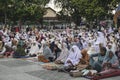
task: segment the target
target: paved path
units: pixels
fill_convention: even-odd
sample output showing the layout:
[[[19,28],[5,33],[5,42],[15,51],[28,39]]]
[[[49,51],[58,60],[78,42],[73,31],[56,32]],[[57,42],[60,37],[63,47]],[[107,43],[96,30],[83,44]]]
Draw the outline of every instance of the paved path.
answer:
[[[88,80],[86,79],[81,77],[77,78],[73,78],[68,75],[68,74],[55,71],[51,71],[43,69],[41,66],[42,63],[38,63],[37,61],[37,63],[24,60],[16,59],[8,58],[10,59],[5,58],[7,59],[0,59],[0,80]],[[105,79],[103,80],[120,80],[120,76],[116,77]]]

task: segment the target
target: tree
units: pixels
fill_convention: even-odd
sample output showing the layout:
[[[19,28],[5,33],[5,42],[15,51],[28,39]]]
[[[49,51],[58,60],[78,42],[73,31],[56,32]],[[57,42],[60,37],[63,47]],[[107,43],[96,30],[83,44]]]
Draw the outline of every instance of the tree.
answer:
[[[62,8],[62,9],[61,13],[60,11],[62,17],[63,16],[70,17],[71,16],[76,24],[79,25],[81,20],[81,15],[79,15],[79,10],[77,9],[79,9],[77,5],[76,6],[74,2],[75,0],[55,0],[55,3]],[[78,1],[80,0],[77,0]]]
[[[21,22],[30,21],[41,21],[38,19],[42,19],[43,16],[45,11],[45,5],[51,0],[0,0],[0,7],[1,7],[0,9],[1,13],[0,15],[1,15],[5,14],[6,12],[7,18],[10,20],[8,21],[13,21],[15,23],[17,21],[23,21]],[[3,17],[1,16],[0,16],[0,17]]]
[[[107,17],[111,16],[112,9],[113,11],[116,7],[116,6],[120,1],[118,0],[105,0],[107,1],[101,0],[55,0],[56,4],[59,4],[62,9],[63,13],[65,12],[64,10],[68,11],[69,13],[73,18],[74,21],[78,26],[81,20],[81,17],[87,18],[85,19],[89,22],[91,22],[96,21],[98,24],[98,20],[99,21],[106,18]]]
[[[12,3],[12,0],[0,0],[0,12],[1,10],[0,16],[1,20],[0,21],[4,22],[5,23],[5,27],[7,22],[7,18],[8,8],[9,8],[11,3]]]

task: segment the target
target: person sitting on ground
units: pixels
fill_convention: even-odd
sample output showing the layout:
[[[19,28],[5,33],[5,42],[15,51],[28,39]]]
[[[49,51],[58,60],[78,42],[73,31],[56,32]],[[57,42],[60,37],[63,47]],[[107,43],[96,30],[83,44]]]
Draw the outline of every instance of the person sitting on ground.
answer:
[[[18,48],[14,51],[13,58],[22,58],[26,57],[27,53],[26,53],[24,48],[23,45],[18,44],[17,47]]]
[[[104,60],[102,65],[103,67],[103,71],[100,72],[100,74],[112,73],[110,72],[112,71],[119,68],[119,62],[117,56],[111,51],[110,50],[106,56],[105,60]]]
[[[77,65],[79,64],[80,60],[82,57],[82,55],[80,49],[75,45],[73,45],[70,51],[69,55],[64,64],[64,67],[62,69],[58,69],[58,71],[62,71],[67,72],[65,71],[70,72],[71,70],[75,70]]]
[[[105,58],[105,56],[107,52],[106,48],[105,47],[101,47],[100,49],[100,53],[97,53],[90,55],[90,62],[89,63],[93,69],[97,70],[99,73],[102,69],[102,64]],[[97,57],[98,59],[96,61],[92,58]]]
[[[6,50],[5,45],[4,47],[4,42],[2,41],[0,41],[0,55],[3,56]]]
[[[118,58],[119,62],[120,62],[120,45],[118,45],[118,48],[116,52],[115,53]],[[119,63],[119,64],[120,64],[120,63]]]
[[[12,42],[12,48],[14,51],[17,50],[18,40],[17,39],[13,39]]]
[[[111,51],[112,47],[112,44],[109,42],[106,47],[107,51]]]
[[[12,48],[6,45],[6,47],[5,45],[6,50],[4,54],[4,58],[5,57],[9,58],[7,57],[13,57],[14,51]]]
[[[55,59],[53,60],[55,60],[60,56],[61,50],[55,43],[54,47],[53,52],[55,56]]]
[[[89,56],[86,49],[84,49],[81,51],[82,57],[80,60],[80,63],[83,64],[84,64],[88,65],[89,63]]]
[[[30,48],[29,53],[28,53],[30,57],[34,57],[38,55],[37,54],[39,51],[39,43],[38,45],[37,41],[33,41]]]
[[[93,45],[91,44],[93,43],[88,43],[88,46],[87,51],[88,55],[94,54],[95,53],[95,49]]]
[[[77,67],[77,70],[82,70],[86,68],[89,64],[89,56],[86,49],[84,49],[81,51],[82,57],[82,59],[81,57],[79,64],[75,67]]]
[[[67,48],[67,44],[65,43],[63,43],[62,46],[62,52],[61,52],[59,57],[56,59],[55,63],[58,64],[64,64],[69,54],[69,52]]]
[[[53,54],[51,50],[48,45],[49,44],[44,43],[43,46],[43,55],[47,61],[48,59],[49,62],[53,62],[54,58]]]
[[[120,74],[119,63],[117,56],[111,51],[109,51],[106,56],[104,62],[103,60],[102,69],[103,67],[102,71],[93,75],[93,80],[96,80],[110,77],[116,76]],[[112,73],[112,74],[111,75],[111,73]]]

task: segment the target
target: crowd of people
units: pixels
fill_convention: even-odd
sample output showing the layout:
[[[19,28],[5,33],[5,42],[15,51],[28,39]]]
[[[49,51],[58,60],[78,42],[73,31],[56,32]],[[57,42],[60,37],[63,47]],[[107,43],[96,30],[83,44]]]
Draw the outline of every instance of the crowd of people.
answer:
[[[120,67],[120,28],[114,28],[108,27],[110,28],[103,28],[103,26],[100,30],[94,29],[90,30],[87,28],[81,28],[78,30],[70,30],[70,29],[59,31],[43,31],[36,28],[24,28],[20,30],[11,31],[11,29],[7,28],[1,28],[0,31],[0,55],[3,57],[11,57],[15,58],[28,57],[33,57],[41,55],[48,61],[46,62],[53,62],[56,64],[62,64],[65,66],[61,69],[58,70],[60,71],[65,71],[69,72],[72,70],[77,70],[75,69],[81,70],[81,66],[82,68],[83,75],[90,75],[90,70],[88,70],[88,67],[92,70],[96,70],[97,74],[102,75],[107,74],[114,71],[119,69]],[[84,68],[84,72],[83,70]]]

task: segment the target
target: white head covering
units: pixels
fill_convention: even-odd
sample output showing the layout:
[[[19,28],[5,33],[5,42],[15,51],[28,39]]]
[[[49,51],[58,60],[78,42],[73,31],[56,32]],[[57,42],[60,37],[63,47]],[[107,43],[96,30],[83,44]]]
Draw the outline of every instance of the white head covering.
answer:
[[[75,45],[73,45],[70,51],[70,53],[64,65],[64,66],[68,66],[72,64],[66,62],[69,60],[70,60],[74,66],[75,65],[78,64],[80,62],[80,58],[82,58],[82,55],[80,49]],[[74,50],[74,51],[73,52],[73,50]]]
[[[72,52],[75,54],[80,54],[81,51],[80,50],[76,45],[73,45],[71,49],[71,53]],[[73,48],[74,52],[72,50]]]
[[[67,49],[67,44],[63,42],[62,44],[63,48],[62,46],[63,49]]]
[[[62,43],[63,48],[62,46],[62,53],[61,51],[59,58],[58,56],[57,60],[62,60],[60,61],[65,62],[68,57],[69,53],[68,49],[67,48],[67,44],[66,43]]]
[[[42,38],[41,44],[45,44],[47,42],[43,39]]]

